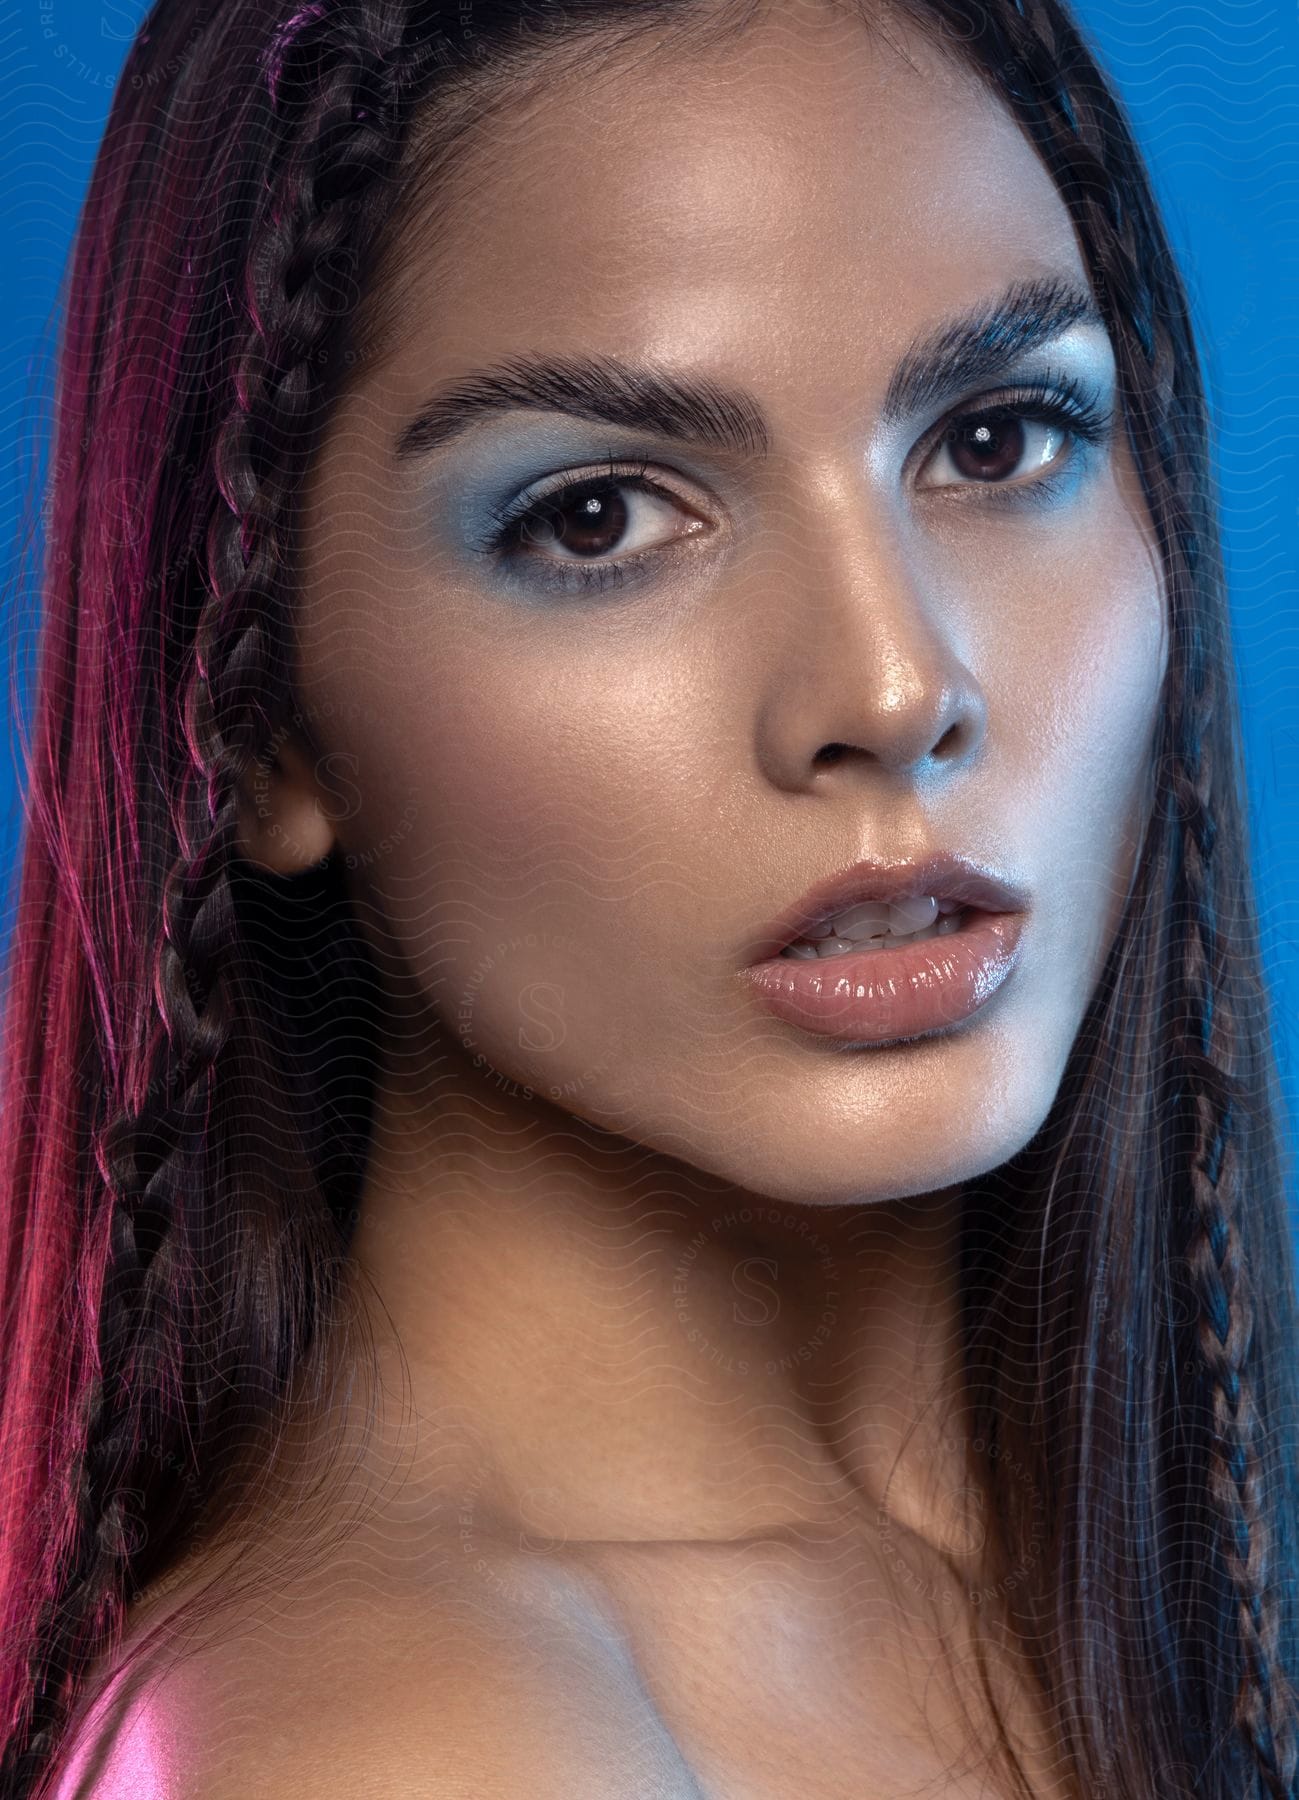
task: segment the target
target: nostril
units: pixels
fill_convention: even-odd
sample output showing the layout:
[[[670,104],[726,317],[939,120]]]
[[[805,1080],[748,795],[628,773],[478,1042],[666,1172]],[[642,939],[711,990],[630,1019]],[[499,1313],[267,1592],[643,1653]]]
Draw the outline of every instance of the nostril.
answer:
[[[816,754],[814,762],[820,765],[829,765],[839,762],[846,747],[838,743],[833,743],[822,747]]]
[[[961,721],[954,722],[945,733],[935,749],[934,754],[956,754],[960,749],[963,735]]]

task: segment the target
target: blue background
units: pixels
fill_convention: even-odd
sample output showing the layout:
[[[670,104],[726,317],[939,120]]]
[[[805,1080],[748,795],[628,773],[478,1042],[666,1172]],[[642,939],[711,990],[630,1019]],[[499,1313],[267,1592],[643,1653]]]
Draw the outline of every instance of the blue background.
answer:
[[[1183,0],[1082,0],[1076,13],[1114,78],[1135,123],[1188,284],[1208,385],[1246,735],[1255,869],[1283,1083],[1294,1122],[1299,1074],[1299,812],[1294,771],[1299,765],[1299,611],[1296,563],[1299,467],[1299,18],[1292,0],[1220,0],[1212,7]],[[23,510],[43,449],[37,431],[48,390],[58,281],[119,68],[144,9],[139,0],[17,0],[0,32],[8,116],[0,150],[0,240],[5,246],[6,282],[0,306],[0,406],[5,441],[0,477],[0,547],[6,574],[0,632],[4,737],[0,754],[0,940],[9,929],[20,802],[13,702],[31,659],[31,631],[14,628],[12,572]]]

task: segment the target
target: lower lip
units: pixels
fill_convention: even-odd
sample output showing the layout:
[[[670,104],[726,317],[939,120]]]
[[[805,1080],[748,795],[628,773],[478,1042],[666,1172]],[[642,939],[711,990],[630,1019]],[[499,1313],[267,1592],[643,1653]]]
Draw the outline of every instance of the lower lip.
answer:
[[[777,956],[743,970],[769,1011],[790,1023],[815,1034],[866,1044],[881,1044],[950,1028],[977,1012],[1003,985],[1018,962],[1024,916],[1018,913],[991,913],[973,910],[955,933],[894,949],[848,952],[815,961]]]

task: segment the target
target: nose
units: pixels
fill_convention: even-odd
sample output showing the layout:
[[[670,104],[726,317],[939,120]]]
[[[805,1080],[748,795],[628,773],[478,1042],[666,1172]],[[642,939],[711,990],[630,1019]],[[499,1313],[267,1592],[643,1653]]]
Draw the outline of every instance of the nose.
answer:
[[[986,695],[962,656],[963,613],[951,585],[952,560],[940,558],[917,525],[891,516],[887,504],[873,504],[860,482],[845,484],[843,502],[819,503],[808,517],[786,515],[786,530],[768,568],[779,576],[760,610],[779,617],[779,629],[755,634],[760,659],[756,737],[757,762],[768,780],[787,792],[812,791],[881,771],[896,779],[927,780],[968,763],[984,739],[987,720]]]

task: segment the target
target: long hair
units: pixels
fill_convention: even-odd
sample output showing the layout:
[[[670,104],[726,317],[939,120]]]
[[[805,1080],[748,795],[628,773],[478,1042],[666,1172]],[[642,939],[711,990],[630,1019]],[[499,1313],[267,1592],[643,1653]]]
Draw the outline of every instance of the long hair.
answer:
[[[129,51],[66,276],[17,924],[7,959],[3,1070],[0,1463],[0,1800],[46,1792],[93,1663],[117,1643],[133,1596],[256,1504],[291,1392],[323,1391],[367,1147],[378,1023],[374,971],[335,860],[292,880],[257,871],[234,853],[238,789],[293,713],[290,646],[296,497],[336,401],[383,336],[391,252],[413,194],[453,156],[461,129],[573,51],[671,30],[739,30],[754,8],[713,0],[383,0],[158,0]],[[1060,1751],[1089,1797],[1295,1796],[1296,1306],[1285,1198],[1285,1143],[1251,884],[1237,704],[1201,375],[1186,297],[1131,129],[1079,28],[1059,0],[856,0],[866,27],[912,24],[985,82],[1030,137],[1066,204],[1115,348],[1123,419],[1159,544],[1171,635],[1142,846],[1120,925],[1048,1118],[1025,1150],[967,1189],[961,1257],[965,1369],[980,1426],[969,1451],[993,1524],[998,1593],[1040,1677]]]

